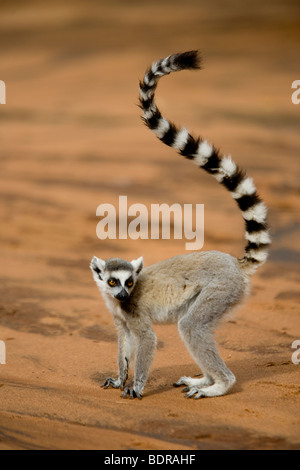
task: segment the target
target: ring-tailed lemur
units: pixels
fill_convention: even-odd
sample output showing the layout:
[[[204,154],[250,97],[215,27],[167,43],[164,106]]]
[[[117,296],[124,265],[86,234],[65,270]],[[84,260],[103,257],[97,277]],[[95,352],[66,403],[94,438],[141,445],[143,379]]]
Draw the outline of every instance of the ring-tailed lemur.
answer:
[[[181,377],[174,386],[186,385],[186,396],[197,398],[224,395],[235,382],[234,374],[228,369],[218,353],[213,337],[213,330],[220,319],[234,307],[241,303],[248,291],[249,277],[267,258],[270,241],[266,220],[266,207],[258,195],[252,179],[246,176],[229,157],[222,157],[217,149],[205,140],[192,137],[185,128],[179,129],[160,114],[153,97],[159,79],[163,76],[175,71],[200,68],[200,60],[196,50],[184,53],[172,55],[156,62],[147,70],[143,80],[140,84],[140,104],[143,111],[143,120],[162,142],[172,147],[212,175],[229,190],[241,210],[246,226],[246,237],[247,243],[244,256],[240,259],[217,251],[197,252],[180,255],[143,269],[143,258],[128,262],[117,258],[104,261],[96,257],[92,258],[91,267],[95,281],[113,315],[119,335],[119,379],[108,378],[103,385],[105,389],[110,386],[124,390],[122,397],[141,398],[146,383],[156,347],[156,337],[152,328],[153,323],[172,323],[177,322],[180,335],[190,353],[202,371],[203,378]],[[129,366],[135,355],[134,383],[132,387],[125,387]]]

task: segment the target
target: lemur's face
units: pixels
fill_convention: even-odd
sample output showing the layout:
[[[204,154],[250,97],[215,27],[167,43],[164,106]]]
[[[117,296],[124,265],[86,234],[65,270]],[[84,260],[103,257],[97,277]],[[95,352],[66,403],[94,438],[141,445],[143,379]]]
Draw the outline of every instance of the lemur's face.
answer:
[[[93,256],[90,266],[93,273],[93,276],[96,283],[101,292],[109,295],[122,302],[126,301],[129,297],[134,287],[138,277],[143,267],[143,259],[142,257],[136,260],[130,262],[115,258],[105,261]]]

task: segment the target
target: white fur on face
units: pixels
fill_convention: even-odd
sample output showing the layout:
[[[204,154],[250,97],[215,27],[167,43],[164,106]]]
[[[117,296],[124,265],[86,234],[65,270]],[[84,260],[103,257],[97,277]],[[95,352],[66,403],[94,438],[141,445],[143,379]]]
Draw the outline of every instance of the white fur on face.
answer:
[[[143,257],[131,261],[132,269],[117,269],[113,270],[107,269],[106,262],[94,256],[90,266],[93,273],[93,277],[101,293],[108,295],[112,297],[116,297],[124,288],[128,294],[130,294],[135,284],[137,278],[139,274],[143,268]],[[120,284],[115,286],[111,286],[107,283],[110,278],[114,278],[120,282]],[[131,287],[126,286],[126,281],[132,277],[133,281],[133,286]]]
[[[111,272],[109,277],[120,280],[121,286],[118,287],[122,287],[128,289],[125,285],[126,281],[131,277],[133,277],[133,273],[131,271],[125,270],[116,270],[118,271],[113,271]]]

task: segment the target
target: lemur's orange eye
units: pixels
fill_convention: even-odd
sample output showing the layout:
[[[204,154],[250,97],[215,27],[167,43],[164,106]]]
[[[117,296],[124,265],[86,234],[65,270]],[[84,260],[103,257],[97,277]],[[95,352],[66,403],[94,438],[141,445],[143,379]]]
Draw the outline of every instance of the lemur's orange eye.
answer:
[[[114,287],[116,285],[116,281],[114,279],[110,279],[108,282],[108,284],[112,287]]]
[[[133,286],[134,282],[132,277],[128,278],[125,284],[128,288],[131,288]]]

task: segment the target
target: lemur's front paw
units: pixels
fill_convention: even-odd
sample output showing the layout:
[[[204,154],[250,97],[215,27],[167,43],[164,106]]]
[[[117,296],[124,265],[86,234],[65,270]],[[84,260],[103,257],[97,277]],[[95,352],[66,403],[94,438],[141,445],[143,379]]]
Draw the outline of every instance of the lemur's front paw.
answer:
[[[105,389],[111,387],[116,388],[120,388],[121,384],[121,380],[119,379],[114,379],[110,377],[108,378],[107,378],[105,382],[100,386],[103,387]]]
[[[142,394],[135,390],[134,387],[126,387],[124,390],[123,394],[121,395],[123,398],[127,398],[128,395],[130,399],[132,399],[137,398],[141,400],[142,398]]]

